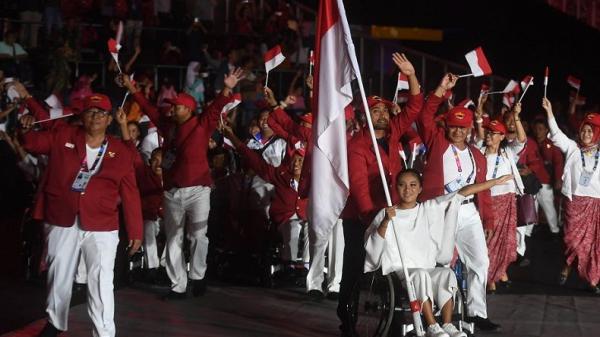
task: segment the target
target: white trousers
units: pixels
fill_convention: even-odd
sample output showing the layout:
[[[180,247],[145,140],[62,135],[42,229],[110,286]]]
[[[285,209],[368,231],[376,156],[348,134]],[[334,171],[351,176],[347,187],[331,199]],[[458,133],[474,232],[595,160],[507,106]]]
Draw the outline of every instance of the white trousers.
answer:
[[[540,205],[544,213],[549,226],[552,233],[557,233],[559,232],[557,211],[556,210],[554,202],[554,193],[552,187],[548,184],[542,184],[542,188],[538,192],[536,195],[536,208],[539,212]]]
[[[81,254],[80,252],[79,260],[76,271],[75,278],[75,282],[79,284],[87,284],[87,269],[85,263],[85,259],[81,258]]]
[[[158,250],[156,238],[160,231],[160,220],[159,219],[155,220],[144,220],[144,253],[147,266],[148,269],[158,268],[160,265],[160,260],[158,256]]]
[[[473,203],[469,203],[461,206],[459,210],[458,221],[458,226],[456,236],[456,247],[461,259],[465,264],[467,271],[468,294],[467,295],[467,312],[468,316],[478,316],[483,318],[487,318],[486,296],[486,290],[489,262],[488,252],[484,234],[483,227],[478,211]]]
[[[531,233],[535,225],[531,224],[532,225],[520,226],[522,227],[517,227],[516,236],[517,234],[517,253],[522,256],[524,256],[526,249],[526,242],[525,240],[526,236],[531,236]]]
[[[342,274],[343,262],[344,241],[342,220],[338,219],[336,223],[333,227],[326,242],[323,238],[317,238],[315,231],[310,230],[309,235],[311,262],[306,282],[307,292],[311,290],[317,290],[322,291],[322,286],[324,279],[325,253],[327,247],[328,256],[327,279],[327,292],[339,292]]]
[[[300,259],[305,263],[309,263],[309,242],[307,222],[301,219],[296,215],[294,215],[286,222],[281,225],[279,229],[283,238],[282,261],[288,261],[295,262]],[[300,240],[301,236],[303,240],[303,244],[300,248]],[[300,251],[302,251],[302,256],[298,256]]]
[[[187,223],[187,238],[190,242],[190,267],[189,278],[193,280],[203,279],[205,274],[209,240],[206,235],[210,208],[210,187],[199,186],[182,188],[174,188],[164,193],[164,223],[167,242],[166,265],[167,273],[172,283],[172,291],[180,293],[186,292],[188,277],[183,246],[184,227]]]
[[[456,277],[452,269],[448,268],[439,267],[435,268],[407,268],[414,287],[416,298],[423,303],[430,299],[433,305],[437,306],[437,310],[440,310],[450,299],[454,298],[456,292],[458,288]],[[395,272],[402,281],[406,289],[406,283],[402,269]]]
[[[68,329],[68,317],[73,281],[80,254],[87,268],[87,301],[88,313],[94,325],[93,336],[98,337],[115,337],[113,279],[113,273],[117,246],[119,241],[118,231],[85,231],[80,229],[77,218],[74,226],[70,227],[61,227],[48,224],[45,225],[48,251],[47,256],[48,270],[47,281],[48,291],[46,312],[50,323],[58,329],[64,331]]]

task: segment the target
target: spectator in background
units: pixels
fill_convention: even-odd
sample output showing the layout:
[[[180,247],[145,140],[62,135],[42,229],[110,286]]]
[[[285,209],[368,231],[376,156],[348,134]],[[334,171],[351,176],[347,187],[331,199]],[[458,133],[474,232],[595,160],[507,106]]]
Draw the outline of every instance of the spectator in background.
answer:
[[[187,41],[187,54],[188,60],[202,60],[203,56],[203,48],[206,47],[204,35],[208,32],[207,31],[201,22],[194,18],[193,22],[189,27],[186,33]]]
[[[25,71],[24,66],[24,61],[28,58],[28,54],[20,44],[16,42],[16,31],[10,30],[5,33],[4,41],[0,41],[0,67],[6,72],[17,76],[23,78],[22,72]]]
[[[50,36],[56,26],[56,30],[59,31],[62,27],[62,16],[60,8],[60,0],[45,0],[44,15],[45,26],[47,35]]]
[[[85,74],[80,76],[77,80],[69,97],[71,101],[85,98],[93,93],[92,87],[92,83],[97,79],[97,74],[95,73],[90,76]]]
[[[186,83],[184,91],[190,95],[195,99],[197,104],[198,110],[201,110],[202,105],[205,99],[204,95],[205,89],[203,78],[203,75],[208,77],[208,73],[200,73],[201,68],[201,64],[197,61],[193,61],[188,64],[186,76]]]
[[[217,5],[217,0],[188,0],[188,4],[192,4],[193,8],[194,9],[189,11],[195,15],[208,31],[212,31],[214,24],[214,17],[215,9]],[[189,5],[188,5],[188,9],[191,9]]]
[[[168,77],[165,77],[161,86],[159,92],[157,100],[157,106],[160,108],[165,107],[169,107],[172,105],[166,101],[169,99],[173,99],[177,97],[177,92],[174,86]]]
[[[63,97],[65,90],[70,88],[71,69],[69,63],[75,59],[73,48],[71,49],[68,43],[65,42],[51,54],[50,61],[50,71],[46,79],[47,89],[59,97]]]
[[[125,45],[126,50],[130,51],[134,49],[134,41],[139,41],[141,37],[143,25],[142,0],[128,0],[128,8],[127,19],[125,23],[124,31],[125,35]]]
[[[235,16],[236,20],[236,28],[235,33],[242,35],[252,35],[256,33],[254,28],[256,16],[256,7],[253,1],[244,0],[239,3],[236,7],[236,12]]]
[[[42,19],[42,15],[39,9],[42,8],[41,4],[39,0],[23,0],[19,2],[21,11],[19,15],[21,21],[23,21],[20,38],[25,47],[30,48],[36,48],[38,43],[38,33],[41,26]]]
[[[177,65],[181,64],[183,60],[183,56],[180,48],[172,44],[171,40],[166,40],[163,44],[160,54],[159,60],[160,64],[167,65]]]

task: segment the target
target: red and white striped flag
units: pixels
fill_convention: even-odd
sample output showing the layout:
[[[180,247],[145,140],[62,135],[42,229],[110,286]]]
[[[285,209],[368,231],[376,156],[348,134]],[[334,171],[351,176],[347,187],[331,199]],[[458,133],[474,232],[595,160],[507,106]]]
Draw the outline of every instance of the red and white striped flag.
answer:
[[[121,43],[123,32],[123,25],[122,21],[119,21],[115,38],[114,39],[112,38],[108,40],[108,49],[115,62],[120,73],[122,73],[119,63],[119,59],[118,54],[121,48],[122,47],[120,43]]]
[[[580,90],[581,85],[581,81],[577,78],[571,75],[570,74],[567,78],[567,81],[569,85],[578,91]]]
[[[285,59],[284,55],[282,53],[281,48],[278,44],[276,46],[269,50],[264,54],[264,59],[266,71],[268,72],[275,68],[282,63]]]
[[[477,47],[476,49],[466,54],[465,57],[471,69],[472,75],[476,77],[492,74],[492,70],[483,51],[481,47]]]
[[[226,115],[229,111],[233,109],[238,105],[241,103],[241,94],[239,93],[234,93],[232,96],[232,100],[228,103],[223,106],[221,113],[222,115]]]
[[[506,107],[512,108],[516,100],[516,98],[514,94],[510,93],[506,93],[503,95],[503,99],[502,101],[503,105],[508,106]]]
[[[528,75],[524,77],[520,84],[522,89],[523,89],[524,91],[527,86],[532,86],[534,85],[533,80],[533,76],[529,75]]]
[[[353,101],[351,83],[355,75],[349,53],[347,41],[352,41],[341,0],[321,0],[319,8],[316,31],[315,52],[313,120],[313,140],[310,195],[309,200],[312,209],[311,222],[318,240],[326,242],[330,232],[342,212],[349,194],[349,182],[346,141],[345,108]]]
[[[503,91],[503,93],[513,93],[517,94],[520,93],[521,90],[516,81],[512,80],[510,80],[508,84],[506,86]]]
[[[406,75],[401,72],[400,72],[398,76],[397,85],[397,91],[403,90],[407,90],[409,89],[409,85],[408,78]]]
[[[544,86],[547,86],[548,85],[549,75],[549,68],[550,67],[546,66],[545,71],[544,82]]]

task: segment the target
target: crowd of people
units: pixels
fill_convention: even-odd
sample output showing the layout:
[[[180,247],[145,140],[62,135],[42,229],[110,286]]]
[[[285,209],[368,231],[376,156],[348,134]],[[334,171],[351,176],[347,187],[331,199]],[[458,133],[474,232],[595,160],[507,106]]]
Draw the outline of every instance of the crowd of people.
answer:
[[[135,61],[142,49],[133,39],[134,53],[120,69],[113,61],[110,86],[99,90],[94,75],[81,75],[73,86],[57,78],[38,85],[28,81],[17,54],[0,71],[2,98],[0,109],[0,148],[3,165],[15,167],[11,174],[24,184],[3,192],[26,195],[11,202],[28,206],[28,215],[44,224],[40,269],[46,270],[48,323],[40,336],[55,336],[66,330],[73,282],[88,283],[88,310],[97,336],[115,336],[113,274],[119,239],[125,236],[130,256],[143,247],[145,273],[153,282],[164,269],[170,287],[163,299],[173,301],[202,296],[207,288],[208,253],[211,249],[259,254],[274,246],[279,247],[278,275],[301,275],[309,298],[337,300],[342,336],[356,336],[357,303],[356,285],[363,272],[381,269],[384,274],[395,273],[403,280],[402,267],[409,269],[430,337],[466,336],[451,323],[457,281],[448,267],[458,258],[467,266],[467,316],[480,330],[497,330],[501,327],[488,318],[486,295],[511,282],[508,267],[526,254],[526,238],[534,234],[534,226],[547,225],[552,235],[564,237],[565,249],[564,269],[557,273],[557,283],[564,285],[573,267],[596,295],[600,295],[600,175],[599,170],[600,114],[580,104],[577,96],[555,115],[551,101],[544,97],[536,111],[523,112],[521,104],[508,102],[499,107],[482,91],[473,107],[452,102],[452,91],[460,77],[446,73],[431,93],[421,87],[414,68],[407,56],[394,52],[392,60],[409,83],[407,102],[398,104],[378,96],[368,96],[365,111],[359,97],[345,110],[350,191],[346,207],[322,244],[309,220],[308,197],[311,164],[312,132],[312,77],[300,67],[283,93],[264,85],[263,75],[254,71],[265,49],[248,39],[236,40],[218,60],[203,46],[191,57],[184,86],[179,90],[166,78],[157,91],[150,74],[136,71]],[[236,10],[242,35],[253,32],[253,2],[242,2]],[[379,152],[394,206],[388,208],[375,153]],[[0,46],[15,45],[16,33],[10,30]],[[366,113],[372,121],[377,148],[372,146]],[[170,47],[163,60],[170,61],[182,53]],[[273,25],[287,6],[278,2]],[[436,322],[434,305],[442,312],[442,326]],[[60,73],[64,64],[57,62],[50,73]],[[205,67],[212,69],[210,83],[206,83]],[[407,252],[405,261],[399,261],[400,248]],[[190,29],[204,29],[201,22],[194,22]]]

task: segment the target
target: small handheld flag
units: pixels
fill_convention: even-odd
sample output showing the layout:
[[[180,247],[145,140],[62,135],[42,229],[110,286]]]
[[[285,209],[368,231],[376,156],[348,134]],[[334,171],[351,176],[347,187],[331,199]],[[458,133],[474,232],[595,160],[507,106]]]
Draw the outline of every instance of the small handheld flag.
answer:
[[[409,86],[408,77],[401,72],[399,72],[397,82],[397,84],[394,96],[393,102],[394,104],[398,103],[398,91],[404,90],[408,90]]]
[[[478,77],[491,74],[492,70],[483,51],[481,47],[477,47],[475,50],[471,51],[465,55],[467,61],[471,70],[471,74],[460,75],[459,78],[471,76]]]
[[[581,84],[581,80],[571,75],[570,75],[567,77],[567,81],[569,85],[578,91],[580,90]]]
[[[265,86],[268,87],[268,80],[269,72],[276,67],[282,63],[286,59],[282,53],[281,48],[278,44],[276,46],[266,52],[264,56],[265,67],[266,71],[266,75]]]
[[[527,75],[521,82],[521,87],[523,87],[523,92],[518,101],[518,103],[520,103],[525,95],[527,91],[528,88],[533,85],[533,81],[534,77],[530,75]]]
[[[544,84],[544,98],[548,97],[547,96],[547,89],[549,77],[549,68],[547,65],[545,69]]]

